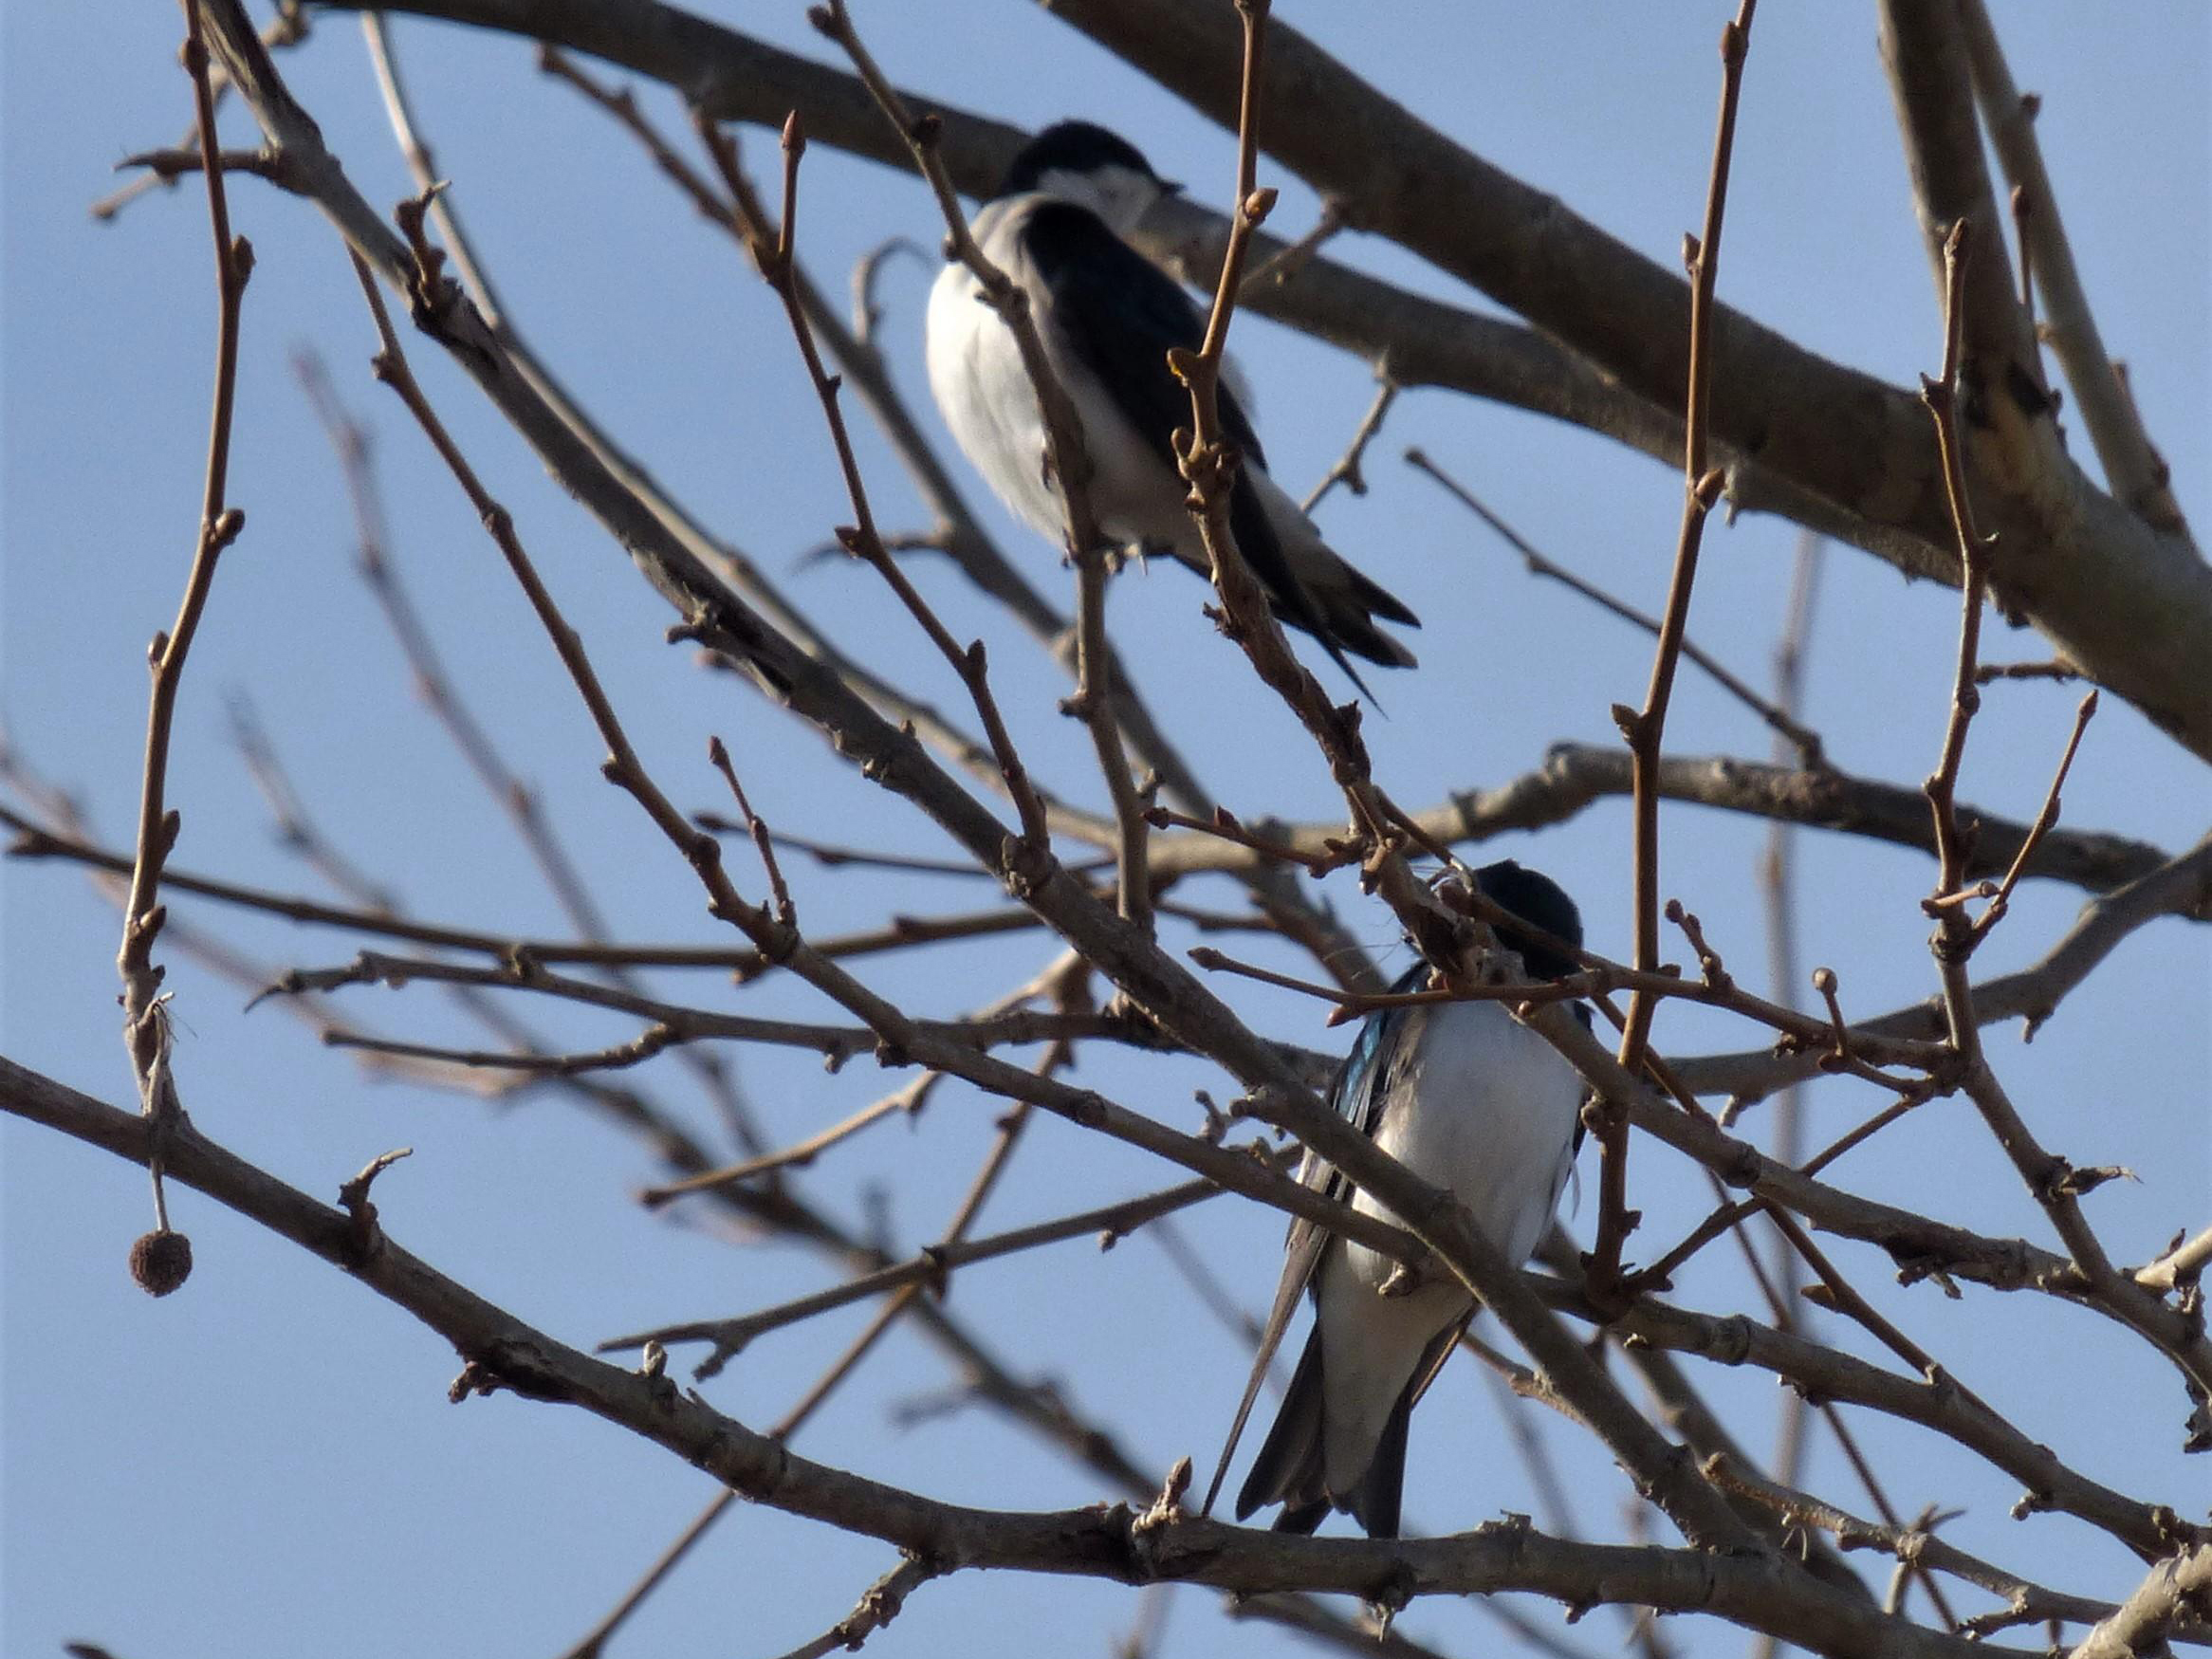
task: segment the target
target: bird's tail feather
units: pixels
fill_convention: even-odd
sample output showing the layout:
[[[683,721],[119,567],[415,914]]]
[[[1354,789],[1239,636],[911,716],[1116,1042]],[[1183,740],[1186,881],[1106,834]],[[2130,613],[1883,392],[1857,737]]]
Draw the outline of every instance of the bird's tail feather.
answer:
[[[1460,1318],[1431,1338],[1387,1420],[1368,1469],[1349,1490],[1334,1496],[1337,1506],[1352,1513],[1371,1538],[1399,1537],[1402,1494],[1410,1414],[1444,1366],[1471,1318],[1470,1315]]]
[[[1399,641],[1383,633],[1372,619],[1378,615],[1410,627],[1420,625],[1410,611],[1373,581],[1339,560],[1337,569],[1347,581],[1339,587],[1307,578],[1307,596],[1327,631],[1322,637],[1372,662],[1392,667],[1417,666],[1415,654]],[[1376,600],[1386,600],[1392,609],[1386,610]]]
[[[1370,703],[1374,697],[1345,654],[1393,668],[1416,666],[1412,653],[1376,628],[1373,616],[1417,627],[1418,620],[1408,607],[1330,550],[1297,508],[1273,482],[1248,469],[1240,474],[1231,495],[1230,525],[1239,549],[1268,594],[1271,607],[1281,620],[1314,636]]]
[[[1322,1343],[1318,1326],[1301,1353],[1281,1408],[1237,1496],[1235,1514],[1241,1522],[1261,1507],[1280,1502],[1286,1507],[1275,1525],[1280,1530],[1312,1531],[1330,1507],[1324,1485],[1322,1464]],[[1291,1524],[1292,1517],[1312,1508],[1312,1519],[1301,1526]]]
[[[1369,1467],[1355,1484],[1336,1498],[1339,1505],[1350,1511],[1370,1538],[1395,1538],[1399,1535],[1401,1503],[1410,1413],[1420,1387],[1418,1376],[1398,1400],[1387,1419]]]
[[[1353,566],[1344,562],[1343,569],[1349,581],[1353,599],[1369,613],[1403,626],[1417,628],[1421,626],[1420,618],[1401,600]]]
[[[1241,1521],[1268,1503],[1282,1503],[1273,1530],[1305,1535],[1314,1531],[1333,1507],[1350,1512],[1371,1539],[1398,1537],[1410,1414],[1449,1355],[1468,1319],[1462,1317],[1430,1339],[1389,1414],[1366,1471],[1343,1492],[1330,1491],[1326,1476],[1321,1336],[1318,1324],[1302,1353],[1281,1410],[1236,1500],[1236,1517]]]

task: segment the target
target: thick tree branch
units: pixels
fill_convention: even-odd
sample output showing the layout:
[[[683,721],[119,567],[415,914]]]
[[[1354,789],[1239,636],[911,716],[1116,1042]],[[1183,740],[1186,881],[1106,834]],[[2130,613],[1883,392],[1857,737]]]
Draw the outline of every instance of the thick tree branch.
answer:
[[[2076,267],[2055,196],[2034,133],[2035,101],[2018,92],[1982,0],[1959,0],[1959,21],[1982,118],[2003,172],[2021,199],[2016,216],[2022,225],[2023,263],[2032,264],[2035,289],[2042,298],[2047,321],[2041,332],[2066,374],[2077,411],[2115,495],[2159,530],[2186,531],[2166,464],[2152,444],[2104,345]]]
[[[2073,1651],[2070,1659],[2136,1659],[2158,1652],[2167,1631],[2177,1620],[2212,1618],[2212,1544],[2203,1544],[2161,1562],[2121,1608],[2095,1628]]]
[[[1920,791],[1829,768],[1802,769],[1724,756],[1663,758],[1656,782],[1664,799],[1851,834],[1933,852],[1927,805]],[[1629,757],[1615,749],[1565,742],[1552,747],[1539,767],[1494,786],[1465,790],[1410,815],[1427,837],[1448,845],[1563,822],[1594,802],[1629,793]],[[2169,856],[2152,844],[2100,832],[2058,829],[2044,837],[2022,872],[2103,894],[2161,869]],[[1969,876],[2001,876],[2025,842],[2030,825],[1965,804],[1960,810],[1978,826],[1966,865]],[[1156,876],[1235,868],[1260,854],[1210,837],[1172,838],[1153,855]],[[1338,823],[1288,824],[1258,820],[1245,827],[1301,856],[1323,857],[1345,834]],[[2200,919],[2212,919],[2212,898],[2179,908]]]
[[[986,1511],[949,1504],[811,1462],[657,1377],[596,1361],[490,1303],[400,1247],[379,1229],[365,1242],[353,1215],[316,1202],[183,1126],[171,1148],[172,1175],[341,1268],[451,1341],[465,1363],[452,1397],[506,1391],[530,1401],[572,1405],[665,1447],[758,1502],[893,1543],[939,1571],[992,1567],[1145,1582],[1168,1578],[1248,1593],[1294,1589],[1395,1597],[1521,1589],[1577,1605],[1599,1599],[1712,1613],[1838,1659],[2026,1659],[2025,1653],[1923,1630],[1822,1583],[1776,1556],[1566,1543],[1510,1521],[1445,1539],[1422,1540],[1313,1539],[1261,1533],[1199,1520],[1171,1505],[1138,1516],[1124,1504],[1041,1514]],[[146,1123],[0,1059],[0,1109],[142,1164],[151,1152]]]
[[[1382,362],[1403,385],[1449,384],[1592,426],[1667,461],[1679,459],[1687,355],[1682,281],[1539,192],[1469,154],[1287,28],[1278,28],[1263,91],[1273,106],[1301,113],[1262,129],[1262,146],[1324,194],[1347,201],[1357,228],[1388,235],[1514,310],[1564,345],[1405,295],[1318,256],[1287,283],[1263,285],[1251,305]],[[1736,311],[1716,310],[1713,433],[1741,504],[1781,511],[1916,574],[1956,581],[1936,457],[1912,394],[1816,357]],[[2093,678],[2136,705],[2193,752],[2212,759],[2212,680],[2199,671],[2212,653],[2212,570],[2184,536],[2160,534],[2062,461],[2031,500],[2006,497],[1992,525],[2017,538],[1994,575],[2000,600],[2034,621]],[[896,138],[866,118],[863,91],[852,78],[651,0],[414,0],[402,9],[561,44],[664,80],[718,118],[777,126],[797,107],[815,139],[900,165]],[[1231,11],[1170,0],[1063,0],[1054,10],[1229,127],[1236,115],[1237,26]],[[916,95],[912,101],[939,115],[943,155],[952,181],[972,194],[992,190],[1023,134]],[[1142,240],[1159,256],[1182,247],[1187,273],[1209,283],[1227,242],[1226,221],[1187,203],[1155,212]]]
[[[1388,236],[1491,296],[1650,402],[1679,406],[1688,373],[1682,282],[1543,194],[1469,154],[1289,28],[1278,29],[1266,87],[1271,108],[1300,112],[1262,130],[1264,148],[1324,194],[1350,202],[1356,226]],[[1997,524],[2017,542],[1993,573],[2000,599],[2028,616],[2101,682],[2135,703],[2195,753],[2212,759],[2212,682],[2191,666],[2212,657],[2212,570],[2184,536],[2160,534],[2094,487],[2052,446],[2039,449],[2037,474],[1999,471],[2007,508]],[[1934,455],[1908,394],[1823,359],[1724,307],[1715,317],[1713,436],[1832,504],[1941,547],[1948,526]],[[1226,10],[1162,0],[1060,0],[1053,10],[1226,126],[1235,119],[1233,23]],[[1915,0],[1908,9],[1929,17],[1949,9]],[[1956,581],[1956,566],[1941,561],[1926,570]]]

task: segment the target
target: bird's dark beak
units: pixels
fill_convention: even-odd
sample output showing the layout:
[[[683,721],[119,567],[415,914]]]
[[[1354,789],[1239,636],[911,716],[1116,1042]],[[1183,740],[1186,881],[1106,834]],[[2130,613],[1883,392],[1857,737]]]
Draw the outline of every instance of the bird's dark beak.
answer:
[[[1183,195],[1186,187],[1180,181],[1159,180],[1158,186],[1163,194],[1172,197]]]

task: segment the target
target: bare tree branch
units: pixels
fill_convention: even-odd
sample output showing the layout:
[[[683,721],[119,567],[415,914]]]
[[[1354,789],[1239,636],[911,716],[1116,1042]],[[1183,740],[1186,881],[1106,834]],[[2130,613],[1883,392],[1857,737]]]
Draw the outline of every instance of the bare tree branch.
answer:
[[[1570,348],[1562,354],[1502,323],[1476,329],[1449,307],[1423,307],[1316,257],[1296,279],[1255,294],[1253,306],[1384,360],[1402,385],[1433,384],[1444,361],[1459,363],[1469,389],[1588,423],[1665,459],[1679,456],[1687,348],[1679,328],[1686,290],[1679,280],[1545,195],[1467,153],[1289,29],[1279,28],[1268,85],[1304,112],[1263,132],[1263,146],[1320,191],[1354,204],[1358,227],[1387,235],[1478,287]],[[1910,573],[1955,581],[1936,457],[1911,394],[1814,356],[1725,306],[1716,315],[1713,436],[1741,473],[1738,494],[1878,554]],[[2212,759],[2212,688],[2198,668],[2212,653],[2212,569],[2185,538],[2155,531],[2061,460],[2026,499],[2001,501],[1995,527],[2018,535],[1995,572],[2001,600],[2029,617],[2094,679],[2138,706],[2193,753]],[[816,139],[896,163],[896,141],[870,120],[852,79],[653,0],[607,8],[566,0],[414,0],[407,9],[561,44],[666,81],[719,118],[776,126],[798,107]],[[1235,25],[1226,12],[1162,0],[1071,0],[1055,10],[1227,126],[1236,117]],[[912,100],[939,116],[942,151],[952,180],[972,194],[994,189],[1023,135],[930,98]],[[1155,252],[1188,246],[1187,268],[1206,281],[1219,267],[1227,226],[1202,209],[1181,204],[1159,212]],[[1298,296],[1329,285],[1339,297],[1324,324],[1300,310]],[[1387,324],[1416,315],[1429,326],[1392,337]]]
[[[1958,800],[1984,694],[2017,715],[2057,704],[1982,660],[1990,610],[2051,636],[2050,665],[2120,687],[2188,747],[2212,756],[2212,583],[2129,403],[2124,374],[2068,360],[2118,401],[2085,416],[2114,490],[2099,491],[2067,457],[2036,326],[2066,253],[2029,132],[1978,0],[1883,0],[1888,53],[1917,205],[1944,261],[1945,371],[1912,398],[1717,305],[1711,282],[1751,0],[1723,36],[1724,92],[1689,286],[1492,167],[1245,1],[1062,0],[1058,12],[1161,90],[1235,121],[1237,166],[1226,215],[1171,200],[1132,238],[1138,249],[1206,288],[1203,344],[1167,355],[1189,393],[1176,459],[1214,581],[1210,615],[1313,746],[1265,756],[1234,802],[1212,799],[1120,673],[1085,496],[1084,436],[1046,359],[1046,337],[1009,304],[1045,417],[1077,556],[1074,599],[1048,602],[986,540],[901,399],[872,288],[893,227],[855,221],[854,324],[798,265],[800,153],[808,138],[914,169],[986,285],[1005,275],[975,258],[961,197],[994,186],[1023,134],[899,93],[838,0],[806,13],[857,74],[784,53],[652,0],[411,0],[424,12],[537,37],[545,63],[621,124],[686,201],[754,255],[814,391],[852,526],[797,543],[858,555],[894,593],[911,626],[855,636],[851,617],[803,614],[743,553],[709,533],[561,387],[520,339],[464,237],[378,13],[363,18],[387,116],[419,194],[388,214],[364,198],[235,0],[185,0],[200,119],[178,149],[136,158],[151,179],[199,172],[212,195],[224,310],[217,382],[234,359],[242,245],[224,235],[225,179],[256,176],[316,207],[360,275],[378,341],[372,366],[406,407],[529,605],[599,738],[535,800],[399,593],[387,594],[394,632],[569,912],[573,937],[526,938],[408,913],[378,856],[354,862],[324,834],[271,744],[238,739],[290,853],[338,902],[167,868],[176,816],[158,807],[178,641],[159,640],[142,821],[135,852],[106,849],[0,737],[11,853],[80,864],[141,947],[133,1032],[166,1050],[153,938],[167,911],[145,892],[208,899],[243,939],[267,916],[341,931],[287,971],[179,920],[161,933],[384,1072],[485,1100],[578,1103],[652,1158],[647,1207],[728,1245],[801,1245],[816,1277],[633,1311],[591,1333],[638,1352],[626,1373],[520,1322],[406,1254],[378,1209],[401,1217],[413,1164],[341,1188],[336,1211],[201,1136],[157,1058],[138,1120],[0,1061],[0,1107],[217,1194],[274,1234],[302,1242],[445,1333],[464,1362],[453,1397],[505,1390],[576,1404],[710,1472],[721,1494],[572,1650],[609,1659],[627,1621],[741,1497],[781,1533],[812,1519],[879,1550],[842,1581],[817,1583],[786,1640],[814,1654],[859,1644],[927,1579],[966,1568],[1152,1585],[1111,1625],[1134,1659],[1158,1650],[1179,1580],[1229,1592],[1227,1616],[1258,1616],[1346,1649],[1438,1658],[1389,1631],[1416,1597],[1530,1593],[1618,1607],[1639,1659],[1672,1659],[1678,1612],[1812,1654],[1964,1658],[2040,1622],[2104,1659],[2212,1637],[2197,1559],[2211,1540],[2171,1460],[2108,1485],[2057,1402],[2024,1395],[1955,1343],[1947,1300],[2023,1340],[2164,1363],[2123,1365],[2130,1422],[2212,1447],[2212,1344],[2203,1320],[2204,1219],[2136,1147],[2095,1149],[2151,1176],[2090,1198],[2118,1167],[2076,1167],[2041,1052],[2000,1071],[1984,1026],[2070,1005],[2061,1059],[2109,1046],[2098,972],[2122,939],[2162,914],[2212,922],[2212,839],[2181,855],[2059,825],[2088,699],[2034,820],[1985,817]],[[1526,773],[1456,788],[1447,732],[1368,726],[1289,651],[1236,542],[1227,494],[1242,462],[1216,393],[1239,309],[1268,310],[1376,374],[1323,488],[1356,489],[1400,387],[1450,386],[1542,411],[1682,464],[1682,541],[1631,751],[1561,743]],[[1095,1235],[1099,1249],[1225,1191],[1396,1264],[1391,1294],[1450,1282],[1504,1334],[1465,1345],[1627,1481],[1587,1540],[1512,1516],[1423,1542],[1263,1538],[1184,1508],[1190,1461],[1165,1478],[981,1332],[1051,1263],[982,1264]],[[1663,728],[1688,618],[1704,520],[1714,504],[1788,512],[1961,591],[1940,754],[1922,790],[1838,770],[1785,690],[1771,702],[1724,682],[1790,745],[1770,764],[1665,752]],[[1548,1274],[1522,1273],[1452,1193],[1410,1172],[1433,1166],[1333,1108],[1387,1029],[1423,1033],[1409,1064],[1452,1019],[1542,1040],[1586,1085],[1585,1120],[1603,1132],[1596,1245],[1553,1229]],[[1660,905],[1659,802],[1825,828],[1923,855],[1941,996],[1868,1020],[1878,968],[1848,932],[1749,989],[1731,900],[1703,887]],[[924,1337],[949,1373],[893,1420],[944,1418],[972,1402],[1125,1502],[1045,1516],[991,1506],[991,1468],[975,1509],[809,1461],[791,1443],[848,1381],[906,1362],[888,1333]],[[429,400],[457,369],[668,606],[696,686],[739,711],[673,717],[627,677],[657,641],[564,613],[501,503],[509,471],[477,467]],[[1636,876],[1633,965],[1542,937],[1564,971],[1531,985],[1465,850],[1622,796],[1615,876]],[[2028,968],[1975,979],[1973,958],[2031,876],[2092,899]],[[603,861],[682,859],[707,926],[737,938],[601,914]],[[1063,661],[1088,733],[1054,719],[1033,670],[986,676],[973,606],[1014,618]],[[573,51],[594,53],[674,86],[696,116],[711,165],[688,160]],[[842,386],[869,404],[922,496],[920,529],[877,524],[863,435],[848,431]],[[1374,234],[1531,326],[1391,287],[1352,269]],[[1700,1194],[1649,1266],[1626,1261],[1635,1201],[1686,1158]],[[622,790],[628,838],[574,863],[550,840],[580,788]],[[1991,1189],[1913,1184],[1905,1138],[1963,1123]],[[1777,1088],[1833,1076],[1812,1097],[1842,1110],[1813,1152],[1740,1114]],[[1820,1417],[1842,1492],[1746,1458],[1769,1429]],[[1272,154],[1321,190],[1321,212],[1288,247],[1261,235]],[[343,464],[366,560],[385,541],[362,433],[319,396]],[[2115,793],[2108,744],[2148,738],[2099,725],[2074,785],[2124,829],[2163,819]],[[747,1359],[759,1426],[683,1391],[667,1370],[683,1343],[703,1378]],[[781,210],[753,190],[723,120],[785,133]],[[720,1105],[728,1147],[641,1067],[673,1049]],[[1765,1373],[1788,1392],[1747,1415],[1683,1356]],[[1170,1251],[1199,1299],[1240,1331],[1246,1285]],[[751,1128],[727,1065],[791,1096],[774,1133]],[[261,125],[259,148],[220,149],[209,106],[224,87]],[[383,986],[423,1016],[394,1035],[340,1017]],[[133,1270],[154,1288],[180,1279],[181,1236],[149,1235]],[[782,1079],[850,1060],[902,1074],[796,1094]],[[1371,952],[1401,932],[1429,975],[1386,991]],[[1142,1295],[1178,1288],[1149,1252],[1095,1265]],[[1340,817],[1282,822],[1271,797],[1321,783]],[[1194,726],[1187,684],[1159,720],[1217,753],[1243,732]],[[828,232],[858,175],[825,172],[806,221]],[[1343,1061],[1302,1040],[1317,1023],[1371,1022]],[[1981,150],[1985,125],[2017,175],[2010,229]],[[963,704],[943,712],[897,681],[950,668]],[[1529,1619],[1497,1609],[1502,1640],[1579,1658]],[[649,760],[686,727],[735,807],[707,773]],[[204,519],[231,535],[216,422]],[[1612,671],[1556,641],[1561,695]],[[922,1134],[894,1150],[865,1132],[935,1102]],[[1669,810],[1668,868],[1714,820]],[[1657,1017],[1718,1048],[1687,1059],[1660,1052]],[[1878,643],[1836,653],[1854,688],[1880,673]],[[1895,731],[1838,726],[1895,773]],[[820,743],[763,815],[765,770]],[[918,1231],[909,1220],[925,1182],[952,1182]],[[861,1220],[817,1200],[857,1181]],[[973,1171],[938,1167],[979,1130]]]
[[[2024,194],[2023,234],[2032,252],[2035,279],[2048,316],[2047,339],[2066,374],[2075,404],[2115,495],[2158,529],[2186,533],[2185,524],[2170,488],[2168,472],[2114,373],[2087,298],[2034,132],[2035,103],[2017,90],[1982,0],[1960,0],[1958,13],[1976,99],[2000,164],[2015,190]]]
[[[2201,1619],[2212,1612],[2212,1545],[2201,1545],[2161,1562],[2126,1604],[2093,1630],[2073,1651],[2071,1659],[2134,1659],[2156,1652],[2167,1629],[2179,1619],[2191,1616]]]
[[[352,1275],[451,1341],[464,1362],[452,1398],[504,1390],[541,1403],[573,1405],[659,1445],[759,1502],[883,1539],[941,1569],[993,1567],[1145,1581],[1171,1577],[1246,1593],[1309,1588],[1368,1596],[1388,1584],[1399,1595],[1523,1590],[1575,1600],[1598,1582],[1608,1596],[1667,1610],[1705,1610],[1837,1659],[1957,1659],[2026,1653],[1920,1629],[1840,1594],[1760,1548],[1744,1554],[1565,1543],[1511,1521],[1428,1540],[1315,1539],[1258,1533],[1192,1518],[1178,1509],[1141,1518],[1122,1504],[1047,1514],[983,1511],[940,1502],[813,1463],[658,1378],[595,1361],[469,1291],[381,1234],[364,1256],[352,1219],[269,1177],[184,1125],[173,1139],[170,1173]],[[0,1058],[0,1109],[142,1164],[151,1153],[148,1125]]]

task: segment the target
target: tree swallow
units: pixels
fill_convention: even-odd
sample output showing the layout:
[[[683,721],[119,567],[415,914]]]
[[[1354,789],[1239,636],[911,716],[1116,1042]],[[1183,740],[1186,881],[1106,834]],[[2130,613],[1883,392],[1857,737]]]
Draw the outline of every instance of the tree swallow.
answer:
[[[1098,126],[1071,120],[1046,128],[1016,157],[998,194],[976,214],[971,230],[982,250],[1027,295],[1048,359],[1079,415],[1092,470],[1091,495],[1102,538],[1112,545],[1167,550],[1204,576],[1210,568],[1176,463],[1171,433],[1192,421],[1189,395],[1167,365],[1169,349],[1200,350],[1205,322],[1186,290],[1122,239],[1155,201],[1180,188],[1162,181],[1134,146]],[[986,304],[974,275],[955,260],[936,279],[927,313],[927,360],[932,394],[961,449],[1013,510],[1056,544],[1065,544],[1066,525],[1060,490],[1045,470],[1043,420],[1011,331]],[[1313,635],[1364,693],[1345,652],[1388,666],[1413,666],[1413,654],[1377,628],[1374,618],[1418,627],[1412,611],[1332,552],[1309,519],[1271,478],[1233,373],[1219,391],[1222,423],[1243,458],[1230,504],[1231,533],[1281,620]]]
[[[1316,1320],[1281,1407],[1235,1503],[1240,1521],[1268,1504],[1281,1503],[1274,1530],[1310,1534],[1333,1508],[1351,1512],[1371,1537],[1397,1537],[1410,1413],[1439,1372],[1475,1310],[1463,1285],[1449,1279],[1413,1283],[1392,1259],[1300,1220],[1292,1227],[1282,1282],[1223,1459],[1224,1471],[1271,1355],[1302,1288],[1315,1302]],[[1501,1004],[1484,1001],[1392,1007],[1369,1016],[1332,1087],[1332,1105],[1415,1174],[1456,1194],[1486,1236],[1517,1264],[1529,1257],[1553,1215],[1581,1139],[1582,1079],[1541,1036],[1514,1020]],[[1506,859],[1474,873],[1485,896],[1538,930],[1578,948],[1582,937],[1579,912],[1551,879]],[[1537,979],[1558,979],[1576,970],[1575,959],[1507,923],[1497,935]],[[1350,1199],[1362,1213],[1396,1219],[1363,1191]],[[1392,989],[1416,989],[1429,970],[1417,965]],[[1330,1171],[1325,1191],[1344,1197],[1347,1182]]]

